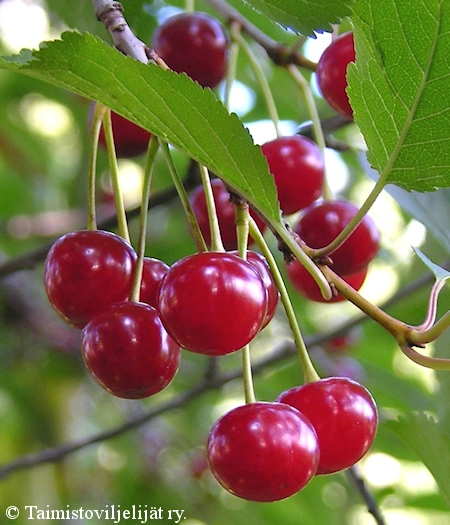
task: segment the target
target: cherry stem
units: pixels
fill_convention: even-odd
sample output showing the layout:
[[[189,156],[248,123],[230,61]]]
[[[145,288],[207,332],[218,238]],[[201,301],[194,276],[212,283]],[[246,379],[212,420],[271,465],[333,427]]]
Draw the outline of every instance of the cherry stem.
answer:
[[[304,381],[305,383],[317,381],[320,377],[315,368],[312,362],[303,338],[295,312],[288,292],[276,261],[254,219],[250,217],[249,226],[250,234],[260,249],[267,261],[276,285],[280,293],[280,297],[284,307],[293,336],[294,341],[301,364]]]
[[[140,213],[139,235],[137,253],[137,259],[132,289],[129,300],[137,302],[140,300],[140,291],[141,285],[146,242],[146,231],[148,219],[148,206],[150,195],[152,177],[155,163],[155,159],[159,146],[158,139],[152,134],[148,147],[144,172],[144,177],[142,197],[142,203]]]
[[[111,111],[107,107],[103,119],[103,124],[109,162],[111,173],[111,180],[113,188],[119,233],[124,239],[130,242],[130,238],[128,228],[126,214],[124,206],[123,199],[120,187],[119,176],[119,169],[115,147],[111,119]]]
[[[293,80],[299,88],[302,93],[312,124],[312,129],[314,138],[323,156],[325,155],[326,143],[317,107],[309,84],[296,66],[291,64],[287,66],[287,70]],[[322,193],[323,198],[328,200],[333,198],[333,193],[328,183],[328,177],[325,177]]]
[[[450,359],[432,357],[421,354],[412,348],[408,343],[404,345],[400,345],[400,348],[404,354],[406,356],[415,363],[427,368],[444,371],[450,371]]]
[[[208,170],[203,164],[199,164],[200,173],[203,186],[208,214],[211,237],[211,251],[225,251],[224,244],[223,246],[221,235],[213,192],[210,178]]]
[[[237,42],[240,48],[246,56],[252,69],[257,81],[261,88],[269,115],[274,125],[276,134],[278,137],[280,135],[279,128],[279,118],[277,109],[273,94],[266,76],[260,62],[256,57],[254,53],[242,34],[240,25],[234,23],[231,27],[231,36],[234,41]]]
[[[428,343],[436,339],[446,330],[450,327],[450,311],[447,311],[442,317],[431,326],[426,329],[412,329],[410,333],[408,338],[409,342],[413,345],[421,346],[426,343]]]
[[[96,209],[96,169],[97,163],[98,143],[103,117],[106,109],[101,103],[96,103],[94,107],[90,137],[89,169],[88,172],[88,193],[87,198],[88,202],[87,209],[87,228],[90,230],[97,230]]]
[[[247,345],[241,349],[242,355],[242,363],[243,377],[244,387],[245,403],[247,404],[254,403],[256,400],[254,389],[252,369],[251,365],[250,346],[248,343]]]
[[[168,144],[159,138],[159,144],[165,159],[175,187],[187,217],[188,223],[198,250],[199,251],[206,251],[207,247],[189,200],[189,198],[177,169],[173,161]]]
[[[379,178],[368,197],[360,207],[355,215],[344,228],[330,244],[322,248],[313,250],[313,258],[317,258],[327,256],[331,254],[340,247],[353,232],[375,202],[385,186],[385,181],[381,178]]]
[[[423,331],[431,328],[436,319],[437,309],[437,303],[439,294],[445,284],[446,279],[440,279],[435,282],[431,290],[429,300],[426,318],[420,325],[413,327],[418,331]]]
[[[233,84],[236,78],[237,66],[238,59],[239,53],[239,46],[236,41],[232,41],[229,47],[229,53],[227,65],[227,69],[225,82],[224,99],[224,104],[229,111],[230,105],[231,92]]]

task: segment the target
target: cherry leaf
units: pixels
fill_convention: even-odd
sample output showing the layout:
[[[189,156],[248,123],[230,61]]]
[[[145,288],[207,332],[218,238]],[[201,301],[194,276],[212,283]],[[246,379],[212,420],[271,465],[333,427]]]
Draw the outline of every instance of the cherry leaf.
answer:
[[[314,36],[314,34],[332,30],[332,24],[338,24],[351,13],[354,0],[317,0],[313,1],[309,0],[242,0],[247,4],[251,6],[256,10],[264,14],[277,23],[307,36]]]
[[[272,223],[281,229],[282,225],[275,184],[260,147],[255,145],[248,131],[235,114],[230,114],[210,89],[204,89],[185,74],[177,74],[150,63],[144,64],[122,54],[97,37],[89,33],[65,32],[60,40],[45,43],[30,58],[29,51],[18,57],[0,60],[0,68],[10,69],[45,81],[91,99],[96,100],[188,154],[192,158],[203,164],[227,183],[246,199]]]
[[[428,191],[450,186],[450,112],[448,106],[448,94],[450,90],[450,63],[448,50],[450,45],[450,3],[443,0],[417,0],[412,10],[410,0],[388,0],[381,2],[370,0],[360,0],[355,3],[353,18],[357,62],[348,67],[349,96],[356,122],[364,136],[368,149],[368,158],[371,165],[377,170],[385,184],[393,183],[407,190]]]
[[[417,248],[413,248],[416,254],[421,260],[435,276],[437,281],[441,281],[446,280],[450,278],[450,273],[449,271],[434,263],[420,250]]]

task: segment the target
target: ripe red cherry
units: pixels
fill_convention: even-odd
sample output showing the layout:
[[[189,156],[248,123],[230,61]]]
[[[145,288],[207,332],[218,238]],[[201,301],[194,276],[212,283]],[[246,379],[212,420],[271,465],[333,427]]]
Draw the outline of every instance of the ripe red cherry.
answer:
[[[166,263],[158,259],[148,257],[144,257],[143,262],[143,267],[140,291],[140,302],[148,304],[153,307],[157,308],[157,293],[161,280],[170,268]]]
[[[286,390],[278,397],[277,401],[289,404],[306,416],[316,431],[320,452],[320,457],[317,474],[325,474],[340,471],[353,465],[363,457],[372,444],[376,433],[378,421],[377,407],[371,395],[365,387],[350,379],[342,377],[330,377]]]
[[[191,351],[208,355],[224,355],[237,350],[248,344],[260,330],[265,319],[267,308],[267,293],[259,273],[251,264],[235,255],[223,252],[203,252],[188,256],[176,262],[165,275],[158,290],[158,308],[163,324],[168,332],[182,347]]]
[[[286,214],[292,214],[310,205],[321,196],[325,173],[323,156],[318,147],[311,139],[298,135],[277,138],[262,145],[262,152],[266,156],[270,171],[273,174],[278,193],[278,197],[281,209]]]
[[[269,403],[259,402],[241,406],[228,412],[216,422],[210,433],[207,445],[208,460],[212,472],[220,484],[229,492],[243,499],[261,502],[269,502],[281,500],[294,494],[303,488],[315,474],[319,458],[319,450],[316,435],[309,421],[298,411],[280,403]]]
[[[225,249],[229,251],[237,249],[237,238],[235,216],[235,208],[230,199],[230,195],[223,182],[219,179],[213,179],[211,183],[216,209],[217,218],[221,234],[221,238]],[[211,247],[211,232],[205,194],[203,185],[199,185],[190,195],[190,203],[195,216],[207,246]],[[251,211],[250,214],[255,220],[260,230],[264,232],[265,224],[256,214]],[[248,242],[251,244],[254,240],[250,237]]]
[[[266,326],[274,316],[279,300],[280,295],[266,259],[262,254],[248,249],[247,254],[247,261],[255,267],[259,273],[266,288],[268,301],[267,311],[262,328]],[[230,253],[238,254],[237,250]]]
[[[101,386],[116,396],[129,399],[145,398],[160,391],[168,385],[174,377],[180,362],[180,348],[170,337],[165,330],[155,309],[147,304],[128,301],[114,304],[90,321],[82,331],[82,350],[85,363],[95,379]]]
[[[225,76],[228,56],[228,38],[222,26],[218,20],[208,14],[197,12],[195,13],[180,13],[169,18],[155,30],[153,38],[153,49],[166,63],[171,69],[179,73],[184,72],[204,87],[212,88],[218,85]]]
[[[331,243],[356,214],[358,209],[353,203],[343,200],[330,200],[313,204],[305,210],[303,215],[294,229],[308,246],[312,248],[322,248]],[[379,248],[379,232],[371,216],[365,215],[361,222],[347,240],[336,250],[330,256],[333,262],[331,268],[342,277],[357,273],[364,269],[375,256]]]
[[[334,303],[344,301],[345,297],[338,293],[328,300],[324,299],[319,287],[312,276],[298,260],[295,260],[286,265],[286,270],[290,283],[292,284],[296,291],[306,298],[312,301],[319,302]],[[346,282],[356,290],[359,290],[362,286],[365,280],[367,273],[367,268],[363,268],[363,269],[354,274],[343,277]]]
[[[98,230],[80,230],[63,235],[53,244],[47,256],[44,271],[44,284],[50,302],[58,313],[69,323],[77,327],[82,328],[92,318],[114,302],[128,300],[131,291],[136,260],[136,254],[132,247],[122,238],[110,232]]]
[[[355,61],[355,53],[353,32],[348,32],[335,39],[325,50],[319,60],[316,72],[318,85],[321,92],[326,101],[339,113],[353,119],[353,111],[350,105],[347,93],[347,81],[346,77],[348,64]]]
[[[111,121],[117,158],[131,158],[142,154],[146,152],[148,147],[149,141],[151,137],[151,133],[111,110]],[[106,140],[103,126],[100,131],[99,140],[100,146],[106,149]]]

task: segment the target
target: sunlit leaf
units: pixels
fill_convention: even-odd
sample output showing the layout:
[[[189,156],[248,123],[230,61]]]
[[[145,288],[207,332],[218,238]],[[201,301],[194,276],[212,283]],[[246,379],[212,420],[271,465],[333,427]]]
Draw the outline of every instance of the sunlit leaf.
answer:
[[[371,164],[382,175],[384,183],[394,183],[408,190],[427,191],[450,186],[450,114],[447,95],[450,91],[449,57],[450,35],[450,3],[440,0],[420,0],[414,3],[414,8],[409,0],[387,0],[383,2],[360,0],[355,5],[353,18],[357,61],[350,66],[348,75],[350,100],[355,113],[355,119],[365,138],[368,148],[368,157]]]

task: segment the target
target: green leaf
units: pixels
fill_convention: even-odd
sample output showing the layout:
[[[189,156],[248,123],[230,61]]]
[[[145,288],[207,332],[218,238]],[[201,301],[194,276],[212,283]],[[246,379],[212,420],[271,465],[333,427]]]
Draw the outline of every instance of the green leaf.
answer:
[[[449,60],[450,32],[450,3],[443,0],[419,0],[411,4],[410,0],[387,0],[382,2],[371,0],[359,0],[355,5],[353,17],[357,63],[349,65],[348,76],[350,101],[354,110],[355,120],[362,132],[367,143],[369,162],[379,173],[385,183],[393,183],[408,190],[427,191],[450,186],[450,114],[448,106],[448,94],[450,90]]]
[[[345,16],[350,16],[354,0],[258,0],[242,0],[280,25],[287,27],[307,36],[314,36],[315,32],[319,33],[332,30],[331,24],[338,24]]]
[[[450,506],[450,439],[442,430],[437,422],[429,416],[423,413],[411,413],[394,420],[388,420],[383,424],[406,444],[411,448],[429,470],[437,482],[441,494]]]
[[[421,260],[435,276],[437,281],[446,280],[450,278],[450,272],[447,270],[432,262],[422,251],[417,248],[413,248],[416,254]]]
[[[260,147],[256,146],[247,130],[235,114],[230,114],[210,89],[204,89],[185,75],[166,70],[153,64],[143,64],[122,54],[98,38],[88,33],[65,32],[60,40],[47,43],[33,54],[34,59],[23,65],[0,59],[0,67],[12,69],[101,102],[113,110],[172,144],[206,166],[237,191],[275,224],[281,225],[280,214],[275,185]]]

